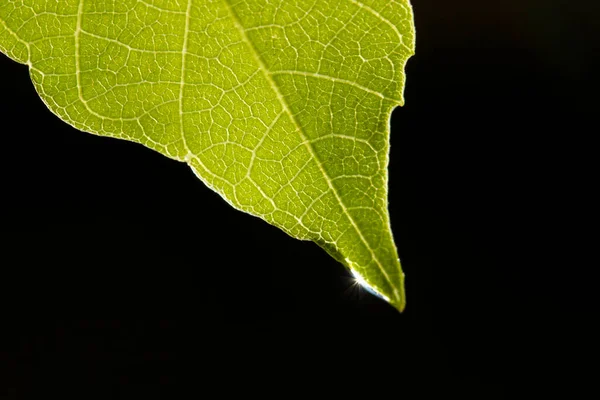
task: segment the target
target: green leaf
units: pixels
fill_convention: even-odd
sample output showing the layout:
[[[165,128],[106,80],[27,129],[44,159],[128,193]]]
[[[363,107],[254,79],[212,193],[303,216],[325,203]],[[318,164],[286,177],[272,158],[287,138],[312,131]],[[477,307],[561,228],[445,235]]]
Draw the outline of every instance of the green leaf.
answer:
[[[392,109],[403,103],[404,65],[415,49],[412,10],[407,0],[11,0],[0,2],[0,50],[13,59],[29,66],[32,80],[45,105],[63,120],[82,131],[138,142],[176,160],[187,162],[200,179],[236,208],[260,217],[296,238],[315,242],[350,269],[359,281],[401,310],[405,307],[404,277],[391,232],[387,204],[389,121]]]

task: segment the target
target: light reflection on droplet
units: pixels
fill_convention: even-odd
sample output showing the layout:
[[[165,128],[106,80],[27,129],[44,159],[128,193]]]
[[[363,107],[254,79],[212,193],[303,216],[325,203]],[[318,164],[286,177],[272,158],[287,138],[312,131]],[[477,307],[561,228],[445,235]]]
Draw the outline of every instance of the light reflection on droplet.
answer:
[[[349,269],[356,280],[356,282],[372,294],[385,300],[388,302],[390,302],[389,298],[378,291],[367,283],[365,279],[355,270],[351,268]]]

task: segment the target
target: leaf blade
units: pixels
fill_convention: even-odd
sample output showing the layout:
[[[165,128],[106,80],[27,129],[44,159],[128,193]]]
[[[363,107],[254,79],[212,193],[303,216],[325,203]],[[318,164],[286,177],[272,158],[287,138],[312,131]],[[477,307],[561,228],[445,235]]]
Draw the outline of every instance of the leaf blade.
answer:
[[[189,163],[198,177],[236,208],[262,218],[297,238],[316,242],[400,310],[405,307],[404,279],[391,231],[387,206],[389,120],[392,109],[401,104],[404,84],[403,67],[415,48],[412,15],[407,1],[342,1],[333,8],[325,2],[221,1],[138,2],[106,3],[104,7],[84,1],[67,1],[63,9],[77,12],[58,14],[51,1],[37,0],[38,9],[31,17],[41,26],[42,15],[56,14],[63,35],[31,40],[40,34],[25,23],[14,32],[9,26],[29,19],[13,16],[20,11],[0,5],[0,49],[16,60],[29,64],[35,87],[50,109],[70,124],[85,131],[139,142],[172,158]],[[116,23],[112,33],[103,20],[106,15],[117,21],[124,12],[127,21]],[[27,47],[27,59],[15,54],[19,45]],[[390,21],[401,10],[401,24]],[[62,44],[62,55],[55,57],[57,44]],[[402,33],[396,25],[408,26]]]

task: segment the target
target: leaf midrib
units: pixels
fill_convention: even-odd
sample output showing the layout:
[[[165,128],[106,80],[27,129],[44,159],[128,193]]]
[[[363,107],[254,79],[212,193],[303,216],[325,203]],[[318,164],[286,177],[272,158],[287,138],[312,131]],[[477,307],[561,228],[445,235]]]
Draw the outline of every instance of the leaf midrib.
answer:
[[[333,184],[333,182],[323,167],[322,162],[316,153],[306,134],[305,134],[301,125],[296,119],[283,95],[281,93],[269,70],[266,66],[253,42],[247,36],[239,18],[235,12],[231,4],[231,0],[222,0],[224,5],[226,6],[239,33],[242,39],[250,48],[259,69],[263,71],[266,78],[276,95],[284,110],[288,115],[295,126],[300,135],[304,145],[312,158],[315,160],[318,167],[329,187],[347,218],[363,243],[369,251],[371,256],[394,292],[397,301],[401,302],[402,300],[395,285],[392,282],[377,256],[351,216]]]

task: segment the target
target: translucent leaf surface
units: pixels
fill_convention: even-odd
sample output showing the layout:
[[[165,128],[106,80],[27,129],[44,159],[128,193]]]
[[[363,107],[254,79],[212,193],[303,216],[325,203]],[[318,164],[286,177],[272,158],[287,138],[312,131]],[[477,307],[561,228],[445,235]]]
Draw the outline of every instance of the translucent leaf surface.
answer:
[[[412,11],[406,0],[5,0],[0,2],[0,50],[13,59],[29,66],[33,83],[49,109],[71,125],[86,132],[139,142],[169,157],[189,164],[199,178],[236,208],[260,217],[298,239],[313,240],[353,271],[360,281],[402,311],[405,304],[403,275],[390,227],[387,205],[387,171],[389,148],[389,120],[392,109],[402,103],[405,63],[415,50]]]

